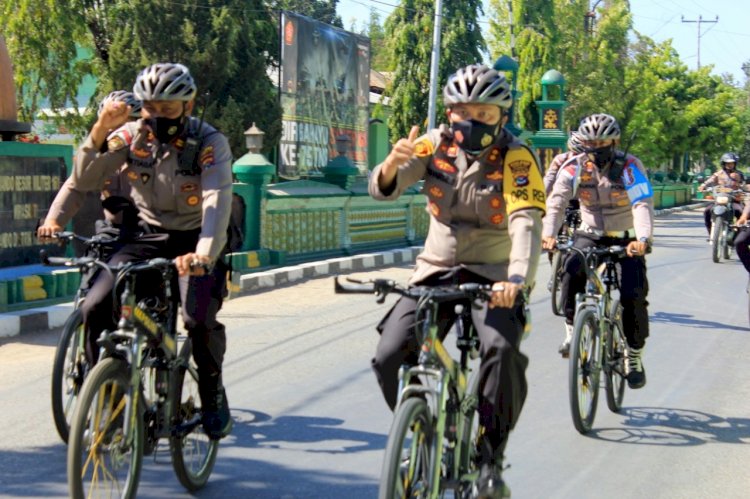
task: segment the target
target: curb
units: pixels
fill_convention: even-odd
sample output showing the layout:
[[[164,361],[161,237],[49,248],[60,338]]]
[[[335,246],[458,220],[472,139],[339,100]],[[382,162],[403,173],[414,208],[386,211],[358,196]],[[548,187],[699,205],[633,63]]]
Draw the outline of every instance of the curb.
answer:
[[[301,280],[330,275],[346,271],[360,271],[387,266],[413,263],[421,250],[421,245],[408,248],[336,258],[314,262],[310,262],[247,274],[233,273],[229,294],[229,299],[248,295],[261,290],[291,284]],[[9,337],[61,327],[72,311],[73,302],[0,314],[0,338]],[[704,207],[706,201],[677,207],[655,210],[655,216],[663,216],[678,212]]]
[[[234,273],[230,287],[229,299],[245,296],[265,289],[286,285],[305,279],[331,275],[341,272],[360,271],[393,265],[412,264],[422,249],[421,245],[408,248],[336,258],[321,261],[304,263],[243,275]],[[73,311],[73,302],[0,314],[0,338],[11,337],[61,327]]]

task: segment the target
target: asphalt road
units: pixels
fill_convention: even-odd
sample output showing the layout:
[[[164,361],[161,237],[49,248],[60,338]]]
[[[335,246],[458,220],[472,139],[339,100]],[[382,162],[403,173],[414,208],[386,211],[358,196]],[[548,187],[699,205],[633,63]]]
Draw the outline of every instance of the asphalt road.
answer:
[[[564,334],[561,319],[552,315],[545,286],[550,271],[544,260],[538,274],[539,285],[532,298],[533,332],[522,348],[530,356],[528,400],[508,446],[506,479],[516,498],[737,498],[749,496],[750,390],[746,367],[750,342],[746,294],[747,274],[734,256],[728,263],[712,264],[700,213],[694,210],[657,219],[656,246],[649,261],[651,334],[644,357],[648,383],[642,390],[626,392],[623,413],[610,413],[602,396],[592,434],[579,436],[570,420],[567,390],[567,363],[558,357],[557,346]],[[377,340],[374,326],[388,308],[363,295],[334,295],[330,276],[229,301],[221,315],[228,328],[229,349],[225,365],[225,380],[235,425],[232,435],[224,440],[209,484],[197,497],[365,499],[376,497],[381,462],[391,418],[368,365]],[[0,497],[66,497],[65,448],[56,435],[49,407],[49,378],[57,331],[0,339]],[[154,458],[147,457],[138,497],[189,497],[175,477],[164,445]],[[393,267],[356,275],[363,277],[385,276],[405,282],[409,268]]]

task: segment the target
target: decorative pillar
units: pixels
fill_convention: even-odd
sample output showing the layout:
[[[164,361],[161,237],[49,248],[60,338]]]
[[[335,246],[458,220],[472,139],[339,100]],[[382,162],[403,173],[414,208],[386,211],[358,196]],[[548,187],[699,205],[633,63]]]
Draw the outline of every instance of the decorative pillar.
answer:
[[[326,182],[336,185],[344,189],[349,189],[355,178],[359,173],[358,169],[347,155],[351,139],[347,134],[343,134],[336,137],[336,147],[338,156],[329,161],[327,165],[321,169]]]
[[[244,237],[242,251],[255,250],[260,249],[261,204],[265,187],[270,181],[275,172],[275,166],[266,159],[264,155],[260,153],[262,147],[264,133],[253,123],[251,127],[244,132],[246,139],[246,144],[248,152],[237,160],[232,167],[233,174],[237,180],[233,185],[233,193],[242,197],[245,204]]]
[[[505,126],[506,129],[514,135],[518,137],[523,133],[523,130],[517,126],[515,117],[517,106],[517,97],[521,95],[521,92],[517,91],[517,79],[516,77],[519,66],[518,61],[507,55],[503,55],[497,59],[493,65],[493,69],[511,74],[512,87],[511,92],[513,103],[509,111],[509,119]]]
[[[564,90],[565,80],[562,74],[556,70],[552,69],[544,74],[541,80],[542,90],[542,100],[535,101],[539,114],[539,124],[538,131],[533,134],[531,141],[544,169],[548,167],[554,157],[567,149],[568,134],[563,130],[564,122],[564,110],[568,103],[564,98]]]

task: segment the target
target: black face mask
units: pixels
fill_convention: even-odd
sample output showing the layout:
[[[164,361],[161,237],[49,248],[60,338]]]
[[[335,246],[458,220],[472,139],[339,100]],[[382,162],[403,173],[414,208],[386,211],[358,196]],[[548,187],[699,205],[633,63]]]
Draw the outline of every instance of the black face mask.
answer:
[[[613,144],[609,146],[594,148],[586,148],[585,151],[591,160],[596,164],[599,169],[603,169],[611,165],[615,158],[615,149]]]
[[[455,122],[451,125],[456,141],[462,149],[471,154],[477,154],[494,143],[500,131],[500,124],[489,125],[472,119]]]
[[[183,132],[185,125],[185,119],[184,114],[176,118],[157,117],[148,119],[147,121],[160,143],[169,143]]]

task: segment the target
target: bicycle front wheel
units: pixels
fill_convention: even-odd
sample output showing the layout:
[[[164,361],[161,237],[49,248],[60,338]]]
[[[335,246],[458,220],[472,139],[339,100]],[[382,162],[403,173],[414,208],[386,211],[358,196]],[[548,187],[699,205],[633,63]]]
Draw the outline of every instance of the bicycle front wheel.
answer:
[[[409,498],[430,498],[431,480],[430,470],[432,462],[433,420],[425,400],[416,397],[404,400],[397,410],[389,436],[385,453],[378,498],[380,499]]]
[[[71,423],[67,462],[67,471],[70,496],[74,498],[108,497],[135,498],[142,463],[143,443],[143,421],[139,414],[130,419],[130,435],[125,434],[126,421],[129,417],[126,409],[131,407],[134,394],[129,388],[129,371],[127,363],[118,359],[108,358],[99,362],[89,374],[82,388]]]
[[[564,272],[562,251],[555,251],[552,262],[551,287],[551,301],[553,313],[558,316],[563,316],[564,314],[562,307],[563,303],[561,280]]]
[[[607,405],[612,412],[619,413],[622,407],[622,403],[624,396],[626,381],[625,377],[626,351],[627,346],[622,323],[622,307],[617,299],[611,306],[610,317],[611,321],[606,344],[606,360],[605,364]]]
[[[205,433],[200,423],[201,415],[197,373],[194,369],[179,367],[175,372],[176,379],[174,384],[175,390],[171,397],[173,421],[172,426],[175,430],[170,438],[170,450],[172,457],[173,467],[180,483],[188,490],[192,492],[204,487],[213,469],[218,450],[219,441],[210,439]]]
[[[85,374],[90,368],[85,352],[85,337],[82,313],[80,309],[75,309],[65,322],[55,353],[51,379],[51,401],[53,418],[58,433],[63,442],[67,443],[69,434],[70,422],[83,382]]]
[[[571,414],[575,428],[579,433],[584,434],[590,431],[595,417],[598,398],[601,363],[601,338],[595,311],[590,308],[582,308],[576,316],[575,320],[573,341],[571,346],[569,370],[569,391]]]
[[[714,263],[718,263],[720,258],[720,236],[722,228],[722,219],[718,217],[714,221],[712,226],[710,235],[711,241],[712,259]]]

